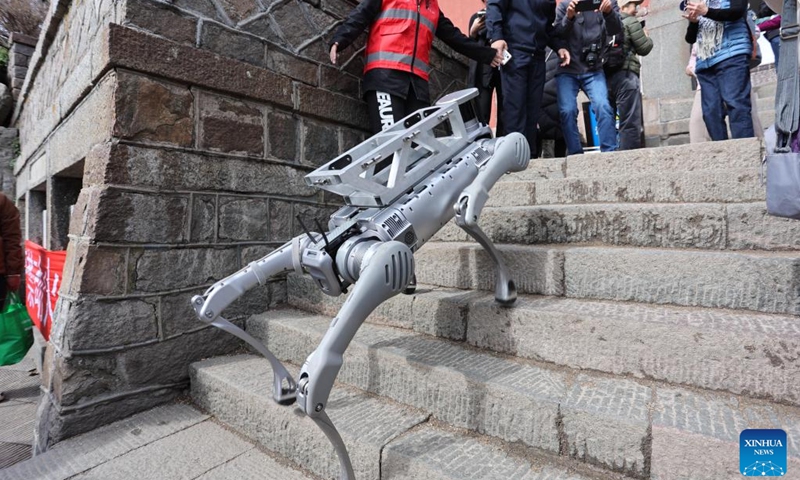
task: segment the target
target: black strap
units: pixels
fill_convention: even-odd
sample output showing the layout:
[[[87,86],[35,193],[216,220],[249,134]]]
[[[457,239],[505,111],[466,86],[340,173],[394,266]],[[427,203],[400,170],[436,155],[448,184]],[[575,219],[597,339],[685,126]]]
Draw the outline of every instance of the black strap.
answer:
[[[777,73],[778,80],[777,84],[775,110],[776,114],[775,122],[777,137],[775,152],[780,153],[790,153],[791,138],[800,128],[800,74],[798,74],[798,47],[797,40],[799,31],[797,15],[797,0],[784,0],[780,31],[781,38],[780,57]]]

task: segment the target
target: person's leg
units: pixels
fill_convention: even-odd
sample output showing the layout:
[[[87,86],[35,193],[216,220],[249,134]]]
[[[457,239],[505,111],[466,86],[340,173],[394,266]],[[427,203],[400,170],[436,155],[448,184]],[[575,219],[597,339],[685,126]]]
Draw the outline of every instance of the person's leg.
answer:
[[[582,88],[590,99],[598,125],[598,134],[601,152],[614,151],[618,149],[617,136],[614,113],[611,108],[608,98],[608,89],[604,73],[601,71],[598,72],[588,73],[582,78]]]
[[[527,70],[526,65],[521,57],[523,54],[519,52],[514,52],[508,63],[500,68],[503,93],[502,103],[499,103],[500,109],[499,113],[502,119],[503,126],[506,133],[516,132],[525,134],[526,116],[526,111],[524,103],[521,99],[525,98],[526,85],[527,81]]]
[[[755,136],[752,115],[749,55],[743,54],[732,57],[721,62],[717,66],[717,83],[720,87],[720,94],[727,108],[729,118],[731,135],[732,138],[750,138]]]
[[[502,78],[499,71],[495,69],[492,79],[492,86],[496,92],[497,102],[496,136],[504,136],[506,132],[502,114],[503,102],[503,95]],[[490,111],[491,109],[491,102],[490,104]]]
[[[491,87],[477,87],[479,93],[476,99],[477,117],[480,122],[488,125],[490,120],[492,100],[492,96],[493,92]]]
[[[575,75],[567,74],[556,75],[557,95],[557,99],[562,130],[564,135],[564,139],[567,146],[567,155],[579,154],[583,154],[577,123],[578,114],[577,97],[579,86],[578,80]]]
[[[403,99],[384,92],[374,91],[369,91],[365,94],[370,122],[370,129],[373,134],[378,133],[390,127],[397,119],[404,118],[402,114],[404,110]]]
[[[539,59],[531,57],[529,65],[529,73],[527,85],[526,106],[526,131],[525,135],[528,140],[532,150],[539,144],[537,139],[539,135],[538,126],[538,120],[540,116],[542,98],[544,91],[546,65],[544,59]]]
[[[774,55],[774,59],[775,69],[777,70],[778,67],[780,50],[781,40],[779,34],[770,40],[771,47]]]
[[[710,138],[714,141],[727,140],[728,136],[727,127],[725,121],[725,111],[714,66],[700,71],[696,71],[696,76],[701,87],[701,99],[703,119]]]
[[[705,125],[703,118],[702,105],[701,90],[697,89],[695,95],[690,116],[689,131],[690,143],[696,143],[707,142],[711,140]]]
[[[629,71],[624,71],[618,73],[617,97],[617,101],[619,120],[619,150],[628,150],[641,148],[642,124],[642,100],[639,83],[639,77],[635,74]]]

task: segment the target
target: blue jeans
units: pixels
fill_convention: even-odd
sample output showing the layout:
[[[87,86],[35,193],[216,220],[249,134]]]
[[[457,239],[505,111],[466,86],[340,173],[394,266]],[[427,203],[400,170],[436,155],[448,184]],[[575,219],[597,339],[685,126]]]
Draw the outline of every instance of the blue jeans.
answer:
[[[562,129],[567,146],[567,155],[583,153],[577,122],[578,115],[577,96],[579,89],[583,90],[590,99],[597,120],[600,145],[600,150],[604,152],[618,150],[617,135],[613,112],[608,99],[608,91],[605,76],[602,70],[583,74],[560,74],[556,76],[557,82],[557,98]]]
[[[770,40],[771,47],[774,55],[774,59],[775,68],[778,68],[780,48],[781,42],[781,37],[778,35]]]
[[[711,67],[696,72],[696,76],[701,87],[701,101],[704,121],[710,137],[713,141],[728,140],[728,132],[725,121],[725,114],[727,109],[732,139],[755,137],[751,109],[751,89],[749,63],[749,54],[741,54],[726,59]]]

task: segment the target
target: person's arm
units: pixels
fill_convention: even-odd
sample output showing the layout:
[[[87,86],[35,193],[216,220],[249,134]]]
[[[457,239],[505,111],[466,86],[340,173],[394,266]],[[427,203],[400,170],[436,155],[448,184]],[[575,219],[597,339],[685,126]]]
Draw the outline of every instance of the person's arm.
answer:
[[[469,37],[473,39],[477,39],[478,33],[480,30],[476,24],[478,17],[477,13],[474,13],[470,18],[468,24]],[[485,20],[485,15],[484,18]]]
[[[503,32],[503,27],[505,19],[505,15],[508,10],[510,0],[488,0],[486,6],[486,18],[487,38],[492,42],[500,40],[505,40]]]
[[[616,1],[606,0],[601,4],[601,10],[604,18],[606,31],[608,35],[616,35],[622,33],[623,29],[622,22],[619,13],[619,9]],[[610,9],[603,9],[605,2],[610,2]]]
[[[757,27],[760,31],[764,32],[774,30],[780,28],[781,18],[780,14],[776,16],[758,24]]]
[[[329,50],[333,45],[337,45],[337,50],[342,51],[351,45],[375,20],[379,14],[382,2],[381,0],[363,0],[360,4],[353,9],[347,19],[339,26],[329,44]]]
[[[715,21],[734,21],[743,17],[748,5],[747,0],[730,0],[730,7],[725,9],[708,8],[707,4],[702,3],[698,4],[689,4],[686,10],[695,9],[699,15]]]
[[[688,26],[687,31],[685,36],[685,40],[688,44],[692,44],[696,43],[699,30],[699,22],[690,22]]]
[[[639,55],[646,56],[651,52],[654,45],[652,40],[645,32],[639,21],[633,17],[628,17],[631,19],[626,22],[625,36],[626,35],[630,37],[634,52]]]
[[[563,1],[559,3],[556,9],[556,16],[554,24],[555,34],[558,37],[562,39],[567,39],[573,28],[575,16],[574,7],[578,0],[571,0],[569,1]],[[572,19],[568,10],[572,11]]]
[[[440,11],[438,23],[435,34],[439,38],[446,44],[459,53],[480,62],[490,64],[495,59],[497,52],[494,48],[484,46],[466,36]]]

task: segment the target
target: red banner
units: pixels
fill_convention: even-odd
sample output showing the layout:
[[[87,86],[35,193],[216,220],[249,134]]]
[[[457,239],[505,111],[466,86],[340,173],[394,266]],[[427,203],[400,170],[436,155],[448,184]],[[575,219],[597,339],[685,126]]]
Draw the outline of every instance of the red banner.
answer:
[[[53,320],[53,313],[58,297],[58,292],[61,286],[66,251],[49,251],[31,241],[25,241],[26,306],[30,317],[45,339],[49,339],[50,332]]]

